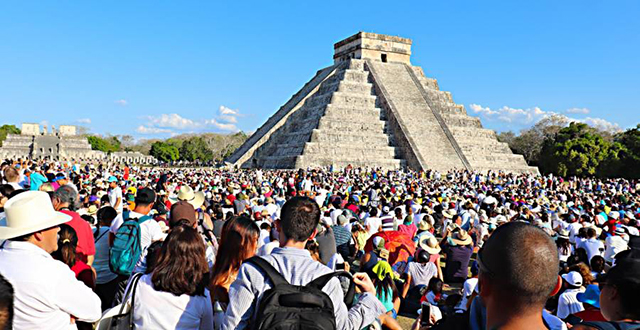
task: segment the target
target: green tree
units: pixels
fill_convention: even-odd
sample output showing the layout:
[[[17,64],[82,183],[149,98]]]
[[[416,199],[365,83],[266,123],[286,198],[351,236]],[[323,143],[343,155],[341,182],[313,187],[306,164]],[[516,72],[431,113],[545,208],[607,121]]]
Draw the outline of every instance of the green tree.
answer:
[[[109,153],[119,151],[121,150],[121,143],[116,136],[107,138],[103,138],[99,136],[95,135],[87,136],[87,139],[93,150],[97,150]]]
[[[623,177],[635,179],[640,179],[640,123],[635,128],[629,129],[615,136],[614,140],[623,147],[619,155],[620,156],[621,168],[625,171],[620,173]]]
[[[612,150],[612,144],[604,140],[594,129],[583,123],[572,122],[568,127],[560,129],[558,133],[551,137],[547,137],[544,141],[540,155],[540,168],[543,173],[553,172],[561,176],[604,176],[604,174],[597,170],[602,170],[601,163],[611,157],[620,151],[619,147],[615,145],[616,150]]]
[[[10,125],[7,124],[0,126],[0,146],[2,146],[2,144],[8,134],[20,134],[21,130],[14,125]]]
[[[206,142],[203,138],[198,136],[194,136],[182,142],[180,150],[180,159],[192,162],[196,161],[207,162],[213,160],[213,151],[209,149]]]
[[[157,159],[165,162],[169,162],[178,160],[180,155],[178,148],[168,143],[160,141],[156,141],[151,145],[150,154]]]

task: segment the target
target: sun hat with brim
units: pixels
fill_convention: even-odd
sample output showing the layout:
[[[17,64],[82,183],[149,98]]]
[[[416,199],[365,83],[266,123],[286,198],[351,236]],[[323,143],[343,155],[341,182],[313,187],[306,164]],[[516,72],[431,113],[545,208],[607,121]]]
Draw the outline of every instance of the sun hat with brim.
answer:
[[[580,302],[589,304],[597,308],[600,308],[600,302],[599,304],[600,294],[600,290],[598,285],[596,284],[590,284],[592,285],[588,285],[585,291],[577,294],[577,298]]]
[[[432,227],[432,226],[429,222],[429,221],[423,219],[423,220],[419,222],[418,227],[419,230],[423,231],[427,231],[431,229]]]
[[[457,245],[462,245],[462,246],[471,244],[472,243],[472,239],[471,238],[465,230],[459,229],[454,235],[451,239],[452,242]]]
[[[582,286],[583,282],[583,281],[582,277],[580,273],[576,271],[572,271],[570,272],[562,275],[562,277],[566,282],[572,286],[577,287]]]
[[[93,215],[97,213],[98,209],[96,205],[90,205],[87,210],[86,214],[91,215]]]
[[[446,210],[442,212],[444,217],[449,219],[453,218],[456,214],[455,210]]]
[[[430,254],[438,254],[441,250],[436,238],[434,236],[428,235],[423,235],[419,237],[418,245],[421,249],[426,251]]]
[[[37,191],[28,191],[19,194],[8,200],[4,207],[5,217],[0,220],[0,239],[9,239],[33,233],[49,228],[54,227],[71,220],[72,217],[63,213],[56,212],[53,208],[49,195],[45,192]]]
[[[557,235],[558,238],[569,239],[569,231],[567,230],[561,230]]]
[[[176,199],[179,201],[185,201],[189,203],[196,209],[200,208],[203,205],[205,197],[204,193],[200,191],[196,192],[195,193],[191,187],[185,185],[185,186],[180,187]]]
[[[460,229],[452,236],[451,241],[456,245],[468,245],[472,243],[471,236],[469,236],[465,230],[461,229]]]

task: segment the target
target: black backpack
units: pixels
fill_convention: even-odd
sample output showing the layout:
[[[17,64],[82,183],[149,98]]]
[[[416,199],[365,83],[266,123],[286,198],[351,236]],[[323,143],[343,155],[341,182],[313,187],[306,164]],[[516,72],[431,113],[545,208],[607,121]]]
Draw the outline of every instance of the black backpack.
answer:
[[[346,306],[350,306],[353,300],[355,289],[351,274],[344,271],[340,271],[326,274],[315,279],[305,286],[292,285],[270,264],[266,260],[256,256],[247,260],[265,273],[273,285],[269,290],[265,291],[259,303],[257,313],[251,328],[255,330],[271,329],[276,330],[284,330],[303,329],[307,330],[320,329],[336,329],[336,324],[333,304],[331,298],[321,289],[334,277],[346,277],[350,279],[350,285],[344,301],[349,302]]]

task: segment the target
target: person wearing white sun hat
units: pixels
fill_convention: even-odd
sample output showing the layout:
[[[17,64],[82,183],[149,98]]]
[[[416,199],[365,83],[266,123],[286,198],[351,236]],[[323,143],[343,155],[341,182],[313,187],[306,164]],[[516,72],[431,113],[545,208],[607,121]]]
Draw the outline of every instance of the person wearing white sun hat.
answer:
[[[0,272],[13,285],[15,293],[13,326],[17,329],[76,329],[75,321],[96,322],[101,316],[101,300],[92,290],[76,279],[74,273],[64,264],[53,259],[49,254],[58,249],[57,240],[58,226],[70,220],[70,216],[55,211],[46,192],[28,191],[11,198],[5,206],[6,218],[0,220],[0,239],[6,239],[0,251]]]

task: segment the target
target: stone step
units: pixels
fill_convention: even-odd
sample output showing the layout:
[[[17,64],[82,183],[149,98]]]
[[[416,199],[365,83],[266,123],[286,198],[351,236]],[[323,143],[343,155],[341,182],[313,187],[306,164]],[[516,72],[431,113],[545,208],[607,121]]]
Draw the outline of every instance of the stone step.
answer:
[[[347,108],[336,106],[330,104],[325,108],[324,112],[324,116],[327,117],[346,120],[349,120],[353,118],[358,118],[376,120],[380,120],[381,116],[381,108],[370,108],[366,109],[358,108]]]
[[[476,117],[472,117],[464,115],[454,114],[442,113],[442,116],[446,123],[450,128],[455,126],[464,127],[470,127],[483,128],[479,118]]]
[[[342,80],[366,83],[368,82],[368,77],[369,73],[366,71],[361,70],[345,69],[337,74],[341,79]]]
[[[377,97],[373,95],[340,92],[338,91],[333,93],[331,99],[330,104],[336,106],[344,107],[361,108],[376,108],[376,103]]]
[[[381,132],[377,133],[358,132],[360,131],[346,133],[340,132],[330,131],[319,129],[314,129],[310,139],[311,142],[340,143],[344,143],[365,144],[373,146],[389,146],[389,141],[388,136]]]
[[[378,159],[374,161],[366,160],[360,160],[362,159],[348,161],[344,160],[338,160],[331,158],[323,158],[312,156],[299,156],[297,162],[299,168],[323,166],[332,166],[333,164],[334,169],[343,169],[350,165],[355,168],[373,168],[394,169],[398,169],[406,167],[406,161],[399,159]]]
[[[470,138],[485,138],[495,140],[497,139],[495,132],[491,130],[483,128],[470,128],[464,127],[457,126],[449,128],[456,139],[465,137]]]
[[[383,132],[385,126],[385,122],[379,120],[375,121],[359,118],[352,118],[348,120],[342,119],[337,119],[330,117],[324,117],[320,119],[319,124],[317,128],[325,130],[333,130],[347,133],[355,130],[359,131],[378,132]]]
[[[375,146],[360,144],[334,144],[311,142],[306,142],[304,149],[304,154],[311,154],[322,155],[330,158],[333,157],[338,157],[342,159],[353,159],[355,158],[360,159],[375,158],[373,159],[382,158],[395,158],[395,148],[388,146]]]
[[[347,63],[347,67],[348,69],[364,71],[364,65],[365,61],[364,60],[356,59],[350,59]]]

